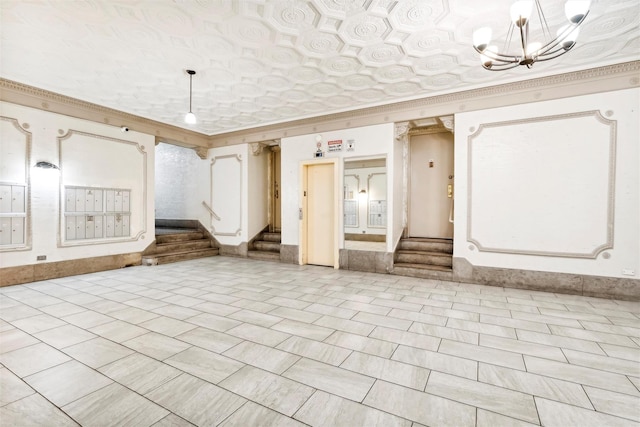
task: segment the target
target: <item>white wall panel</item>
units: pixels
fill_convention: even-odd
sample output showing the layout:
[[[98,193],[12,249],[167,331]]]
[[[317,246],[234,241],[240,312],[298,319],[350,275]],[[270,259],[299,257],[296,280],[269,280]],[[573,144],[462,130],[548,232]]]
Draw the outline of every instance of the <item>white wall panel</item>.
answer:
[[[27,163],[30,146],[30,142],[27,135],[19,128],[19,124],[13,119],[14,115],[5,114],[12,117],[3,117],[0,120],[0,154],[0,181],[4,182],[21,183],[25,183],[27,175]],[[0,114],[1,117],[6,115]]]
[[[610,277],[640,277],[640,131],[640,89],[627,89],[619,91],[457,114],[455,118],[455,174],[456,194],[454,256],[467,259],[472,265],[504,268],[580,274]]]
[[[468,239],[482,251],[594,258],[602,251],[612,246],[613,187],[615,174],[615,151],[616,123],[603,117],[598,110],[580,113],[503,122],[484,123],[468,139],[469,164],[468,187]],[[502,231],[497,234],[494,229],[497,223]]]
[[[214,212],[218,215],[219,219],[214,218],[212,223],[214,235],[229,236],[240,236],[242,231],[243,219],[243,159],[241,155],[232,154],[214,157],[211,159],[211,206]]]

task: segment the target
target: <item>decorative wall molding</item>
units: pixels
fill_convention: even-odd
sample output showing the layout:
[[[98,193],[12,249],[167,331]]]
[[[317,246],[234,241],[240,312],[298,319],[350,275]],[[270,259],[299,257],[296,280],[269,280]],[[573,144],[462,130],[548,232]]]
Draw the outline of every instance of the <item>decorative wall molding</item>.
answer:
[[[194,147],[193,149],[200,159],[206,160],[208,156],[208,153],[209,149],[205,147]]]
[[[585,258],[594,259],[604,251],[613,248],[614,228],[615,190],[617,121],[607,119],[597,110],[549,116],[535,117],[501,122],[487,123],[480,124],[476,130],[470,130],[472,134],[467,137],[467,149],[468,155],[467,168],[468,172],[467,183],[467,241],[475,246],[479,252],[490,252],[529,255],[575,258]],[[497,128],[536,123],[575,119],[576,118],[591,117],[598,122],[609,127],[608,167],[607,200],[607,216],[605,224],[600,225],[606,229],[606,240],[596,246],[589,252],[551,251],[529,250],[519,250],[514,248],[498,247],[484,244],[474,237],[473,210],[473,190],[474,186],[473,169],[478,166],[474,164],[472,145],[485,129]],[[562,215],[562,211],[557,214]]]
[[[58,216],[57,246],[62,247],[100,245],[114,243],[143,240],[147,231],[147,196],[148,192],[147,185],[147,153],[144,145],[141,145],[136,142],[70,129],[63,135],[57,138],[58,149],[58,153],[60,161],[60,179],[62,180],[64,168],[62,161],[62,155],[63,143],[75,135],[88,137],[106,141],[128,145],[136,148],[142,157],[142,197],[141,201],[142,207],[141,228],[135,235],[108,239],[101,239],[93,241],[89,240],[85,241],[66,241],[63,237],[63,225],[62,218],[64,218],[63,205],[64,194],[63,193],[63,185],[59,185]]]
[[[267,144],[260,142],[256,143],[251,143],[250,145],[252,152],[253,156],[258,156],[262,154],[264,150],[267,146]]]
[[[442,124],[446,129],[452,133],[454,133],[454,117],[453,115],[449,115],[447,116],[442,116],[438,118]]]
[[[394,130],[394,137],[397,143],[398,142],[402,142],[407,139],[411,126],[410,122],[406,121],[408,122],[399,122],[395,123]]]
[[[0,116],[0,121],[8,122],[19,132],[24,135],[25,151],[25,157],[24,161],[25,171],[24,181],[16,184],[21,184],[25,185],[25,236],[25,240],[24,244],[18,245],[14,245],[3,247],[0,246],[0,252],[21,251],[27,251],[32,249],[32,236],[31,197],[31,165],[32,133],[27,130],[31,127],[27,122],[20,125],[19,120],[15,118]]]

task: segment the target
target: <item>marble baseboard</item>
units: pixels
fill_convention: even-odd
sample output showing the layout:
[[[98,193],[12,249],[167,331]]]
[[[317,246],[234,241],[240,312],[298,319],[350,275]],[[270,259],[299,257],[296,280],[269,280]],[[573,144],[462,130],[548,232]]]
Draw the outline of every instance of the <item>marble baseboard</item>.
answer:
[[[527,270],[509,269],[492,267],[474,266],[467,260],[463,258],[453,257],[453,277],[454,281],[513,288],[550,292],[627,300],[640,301],[640,279],[604,277],[574,274]]]
[[[349,233],[345,233],[345,240],[361,241],[378,242],[386,242],[386,234],[363,234]]]
[[[248,242],[243,242],[238,245],[229,245],[219,244],[219,254],[224,256],[247,257],[248,249]]]
[[[281,244],[280,249],[280,260],[282,263],[295,264],[299,264],[299,245],[289,245]]]
[[[141,265],[142,253],[130,253],[128,254],[122,254],[78,259],[10,267],[0,269],[0,286],[6,286],[18,284],[52,279],[74,275],[84,274],[116,269],[134,265]]]
[[[393,253],[345,249],[341,249],[339,255],[339,264],[341,269],[369,272],[382,273],[387,273],[393,269]]]

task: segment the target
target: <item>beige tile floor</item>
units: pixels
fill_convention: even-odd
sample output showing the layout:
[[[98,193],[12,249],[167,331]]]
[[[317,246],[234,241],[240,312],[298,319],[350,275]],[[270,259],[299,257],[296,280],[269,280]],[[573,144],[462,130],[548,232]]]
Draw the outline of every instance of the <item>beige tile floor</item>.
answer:
[[[375,426],[601,426],[640,425],[640,303],[336,270],[313,266],[298,266],[224,257],[217,257],[154,267],[138,267],[0,288],[0,426],[128,425],[133,426]]]

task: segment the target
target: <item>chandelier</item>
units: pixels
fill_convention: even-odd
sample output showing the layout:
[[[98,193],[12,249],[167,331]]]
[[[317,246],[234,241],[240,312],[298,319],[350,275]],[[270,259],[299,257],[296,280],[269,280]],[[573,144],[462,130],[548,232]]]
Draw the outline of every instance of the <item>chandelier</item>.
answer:
[[[478,28],[473,35],[473,42],[475,50],[480,53],[483,68],[493,71],[507,70],[522,65],[530,69],[535,62],[551,60],[564,54],[575,46],[581,25],[589,12],[590,0],[570,0],[565,3],[565,14],[569,22],[558,29],[556,36],[552,38],[546,18],[538,0],[522,0],[513,2],[510,10],[511,20],[507,36],[502,52],[499,52],[497,45],[491,45],[492,30],[488,27]],[[533,11],[534,3],[540,24],[543,40],[530,40],[530,17]],[[518,32],[515,39],[519,39],[518,47],[511,49],[514,32]]]

